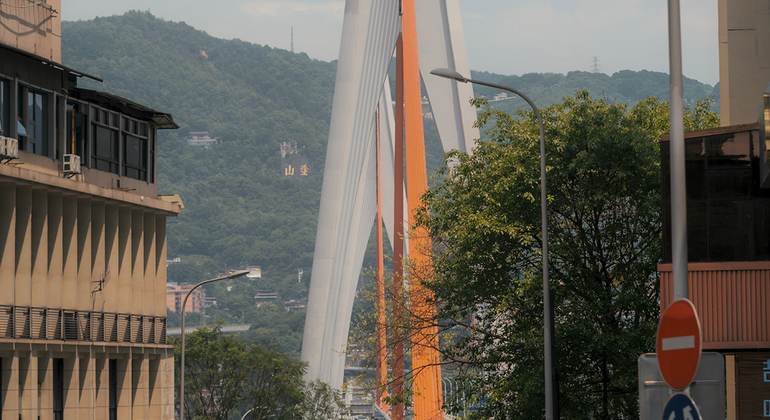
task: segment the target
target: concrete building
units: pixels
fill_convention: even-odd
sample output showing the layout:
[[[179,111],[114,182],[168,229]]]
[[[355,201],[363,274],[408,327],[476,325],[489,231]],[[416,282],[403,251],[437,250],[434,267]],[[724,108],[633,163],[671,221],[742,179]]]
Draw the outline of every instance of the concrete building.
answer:
[[[177,313],[181,312],[181,308],[186,294],[196,285],[184,284],[181,285],[171,284],[166,285],[166,307],[170,310]],[[200,313],[204,306],[203,304],[205,296],[203,290],[199,288],[192,292],[185,308],[185,313]]]
[[[171,116],[107,93],[77,88],[78,77],[98,78],[61,65],[60,1],[4,0],[0,5],[0,231],[0,416],[4,419],[173,419],[173,347],[166,344],[166,218],[180,213],[180,204],[165,201],[156,193],[156,130],[178,128]]]

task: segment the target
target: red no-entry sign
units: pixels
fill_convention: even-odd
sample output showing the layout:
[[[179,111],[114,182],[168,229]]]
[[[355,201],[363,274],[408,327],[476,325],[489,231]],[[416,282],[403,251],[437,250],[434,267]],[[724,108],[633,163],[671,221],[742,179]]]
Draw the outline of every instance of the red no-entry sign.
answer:
[[[701,326],[694,305],[687,299],[679,299],[669,306],[665,311],[659,323],[657,338],[657,355],[658,365],[662,376],[669,386],[677,390],[681,390],[687,387],[692,381],[697,371],[701,353]]]

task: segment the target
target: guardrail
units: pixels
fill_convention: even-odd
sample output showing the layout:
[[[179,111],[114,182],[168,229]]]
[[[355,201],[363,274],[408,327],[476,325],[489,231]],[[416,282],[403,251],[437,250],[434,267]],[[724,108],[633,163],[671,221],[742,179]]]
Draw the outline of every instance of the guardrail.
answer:
[[[46,340],[130,343],[157,344],[166,344],[166,317],[87,311],[17,306],[0,305],[0,338]]]

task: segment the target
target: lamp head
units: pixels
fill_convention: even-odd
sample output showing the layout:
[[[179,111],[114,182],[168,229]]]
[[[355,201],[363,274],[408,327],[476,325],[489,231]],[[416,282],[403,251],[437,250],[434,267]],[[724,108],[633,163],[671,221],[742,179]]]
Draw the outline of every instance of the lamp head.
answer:
[[[242,271],[234,272],[230,274],[227,278],[232,279],[244,276],[249,273],[249,270],[244,270]]]
[[[458,82],[467,83],[468,79],[464,77],[458,72],[452,69],[444,68],[438,68],[431,71],[430,74],[458,81]]]

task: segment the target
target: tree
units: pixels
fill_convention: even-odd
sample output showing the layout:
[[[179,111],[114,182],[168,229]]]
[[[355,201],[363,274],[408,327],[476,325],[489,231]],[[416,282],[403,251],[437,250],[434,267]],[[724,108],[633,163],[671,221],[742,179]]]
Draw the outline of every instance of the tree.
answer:
[[[244,392],[245,397],[252,410],[249,418],[254,420],[269,419],[283,420],[301,418],[304,399],[303,392],[304,384],[302,377],[305,372],[306,363],[292,360],[275,350],[268,350],[258,345],[250,346],[249,357],[250,370]]]
[[[250,366],[244,344],[230,335],[222,335],[219,325],[200,328],[186,337],[185,350],[185,412],[192,418],[218,419],[227,420],[229,414],[243,399],[241,391],[250,372]],[[179,381],[180,347],[176,348],[176,377]]]
[[[302,408],[304,415],[303,419],[308,420],[323,420],[340,418],[342,414],[346,411],[345,405],[338,391],[337,391],[327,384],[319,380],[315,380],[306,384],[303,392],[305,396]]]
[[[656,267],[661,257],[659,135],[667,129],[668,103],[649,98],[633,108],[593,98],[585,90],[541,110],[546,133],[551,288],[554,292],[556,361],[559,372],[560,407],[563,418],[638,418],[636,366],[637,355],[653,350],[658,314],[659,288]],[[486,127],[491,140],[479,141],[472,156],[454,150],[446,155],[458,164],[443,171],[444,179],[425,193],[418,223],[427,228],[435,246],[434,277],[424,282],[435,293],[439,321],[454,332],[452,340],[443,340],[442,357],[462,369],[457,381],[465,384],[466,403],[476,403],[470,418],[527,419],[544,417],[543,338],[540,215],[539,131],[533,112],[518,111],[517,118],[489,108],[484,100],[475,101],[483,108],[477,124]],[[706,100],[699,102],[694,111],[686,110],[690,126],[707,128],[717,121]]]

